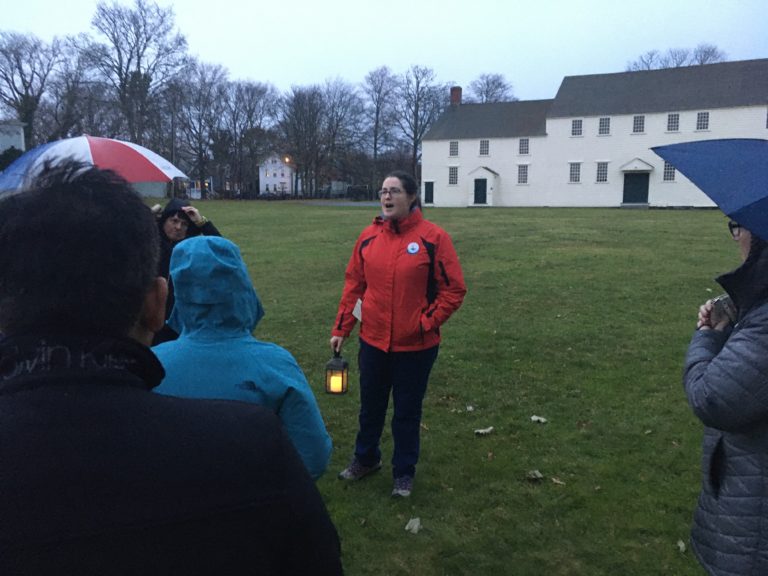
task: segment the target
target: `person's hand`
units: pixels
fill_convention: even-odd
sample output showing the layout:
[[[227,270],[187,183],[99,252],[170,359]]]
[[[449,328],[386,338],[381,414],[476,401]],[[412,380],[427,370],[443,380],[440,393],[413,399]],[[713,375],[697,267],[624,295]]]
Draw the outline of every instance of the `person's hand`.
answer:
[[[712,329],[720,331],[724,330],[730,323],[730,321],[725,314],[723,318],[714,317],[713,313],[714,309],[713,301],[710,299],[699,307],[698,314],[697,328],[700,330],[707,330]]]
[[[200,213],[196,207],[190,206],[183,206],[181,209],[189,218],[191,222],[197,226],[202,226],[206,221],[204,217]]]
[[[340,336],[332,336],[330,340],[330,344],[332,349],[334,353],[340,353],[344,342],[346,337]]]

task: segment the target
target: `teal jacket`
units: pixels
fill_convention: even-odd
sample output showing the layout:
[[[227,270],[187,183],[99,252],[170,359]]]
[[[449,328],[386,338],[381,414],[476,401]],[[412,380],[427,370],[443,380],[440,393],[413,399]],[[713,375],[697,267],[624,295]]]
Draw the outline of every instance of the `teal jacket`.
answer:
[[[201,236],[185,240],[175,247],[171,257],[170,272],[175,288],[175,302],[168,324],[181,335],[178,339],[158,345],[153,350],[165,368],[165,379],[153,390],[161,394],[181,397],[226,399],[252,402],[273,410],[279,417],[311,476],[316,480],[325,472],[332,450],[332,442],[327,432],[314,395],[302,371],[291,354],[280,346],[255,339],[251,334],[264,313],[237,246],[225,238],[210,236]]]

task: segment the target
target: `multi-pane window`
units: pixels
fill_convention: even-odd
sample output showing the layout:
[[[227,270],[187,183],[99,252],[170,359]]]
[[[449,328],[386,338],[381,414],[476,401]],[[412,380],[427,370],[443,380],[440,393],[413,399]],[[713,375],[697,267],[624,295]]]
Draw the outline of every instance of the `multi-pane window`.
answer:
[[[572,122],[571,136],[582,136],[583,130],[583,119],[574,119]]]
[[[596,182],[608,182],[608,162],[598,162],[597,165],[596,178]]]
[[[663,181],[671,182],[675,180],[675,175],[676,171],[674,166],[668,162],[665,161],[663,171]]]
[[[457,185],[458,183],[458,167],[449,167],[449,173],[448,184],[451,185]]]
[[[449,156],[458,156],[459,150],[459,142],[457,141],[450,141],[449,144]]]
[[[518,165],[517,184],[528,184],[528,180],[529,166],[521,164],[522,165]]]
[[[569,183],[580,183],[581,163],[569,163]]]
[[[696,130],[709,130],[709,112],[697,112]]]
[[[600,117],[599,120],[598,135],[610,135],[610,117]]]
[[[489,155],[489,140],[485,139],[480,141],[479,149],[479,153],[481,156],[485,156]]]
[[[679,131],[679,113],[669,113],[667,120],[667,132],[675,132]]]
[[[519,142],[519,154],[522,155],[528,155],[529,153],[529,139],[527,138],[521,138]]]
[[[636,115],[633,119],[633,133],[645,133],[645,115]]]

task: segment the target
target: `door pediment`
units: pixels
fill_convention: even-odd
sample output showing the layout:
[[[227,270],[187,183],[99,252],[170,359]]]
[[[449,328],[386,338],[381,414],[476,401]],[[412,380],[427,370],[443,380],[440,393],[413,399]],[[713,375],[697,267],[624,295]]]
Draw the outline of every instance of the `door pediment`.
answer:
[[[637,157],[632,160],[621,166],[620,169],[621,172],[652,172],[654,169],[652,165],[646,162],[638,157]]]
[[[486,174],[492,177],[497,177],[500,175],[493,170],[485,166],[480,166],[469,172],[469,176],[478,176],[484,174]]]

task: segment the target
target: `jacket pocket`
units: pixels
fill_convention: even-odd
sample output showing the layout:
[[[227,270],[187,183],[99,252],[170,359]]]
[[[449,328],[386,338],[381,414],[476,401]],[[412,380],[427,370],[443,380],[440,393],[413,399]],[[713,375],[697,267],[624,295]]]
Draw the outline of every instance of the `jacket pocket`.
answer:
[[[726,464],[726,457],[723,439],[722,435],[718,435],[713,448],[708,457],[708,463],[706,473],[709,486],[715,498],[719,497],[719,492],[723,482]]]

